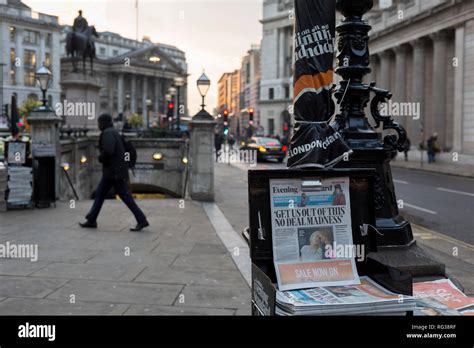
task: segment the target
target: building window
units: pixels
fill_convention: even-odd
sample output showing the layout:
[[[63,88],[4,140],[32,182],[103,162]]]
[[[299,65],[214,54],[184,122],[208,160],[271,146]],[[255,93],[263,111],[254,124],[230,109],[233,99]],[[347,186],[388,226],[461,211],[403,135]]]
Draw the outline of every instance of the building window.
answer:
[[[10,64],[12,69],[15,68],[15,48],[10,48]]]
[[[288,99],[290,98],[290,88],[287,84],[285,87],[285,98]]]
[[[10,69],[10,84],[12,85],[16,85],[16,70],[14,69]]]
[[[274,88],[269,88],[269,100],[273,100],[274,98]]]
[[[36,52],[32,50],[24,50],[24,67],[27,69],[36,69]]]
[[[39,33],[35,31],[27,30],[25,30],[24,33],[23,39],[23,43],[27,44],[31,44],[35,45],[38,44],[39,40]]]
[[[49,106],[53,106],[53,102],[52,95],[48,95],[47,100],[48,98],[48,104]]]
[[[52,43],[52,37],[51,33],[48,33],[46,37],[46,46],[51,47]]]
[[[104,47],[100,47],[100,53],[101,55],[105,55],[106,53],[106,49]]]
[[[118,51],[119,50],[113,50],[113,56],[117,56],[119,54]]]
[[[12,26],[11,25],[9,29],[10,35],[10,40],[11,42],[15,42],[16,36],[16,28]]]
[[[45,61],[44,63],[46,67],[50,70],[51,70],[51,62],[50,53],[45,53]]]
[[[35,86],[35,72],[33,71],[25,71],[24,76],[24,82],[25,86],[29,86],[31,87]]]

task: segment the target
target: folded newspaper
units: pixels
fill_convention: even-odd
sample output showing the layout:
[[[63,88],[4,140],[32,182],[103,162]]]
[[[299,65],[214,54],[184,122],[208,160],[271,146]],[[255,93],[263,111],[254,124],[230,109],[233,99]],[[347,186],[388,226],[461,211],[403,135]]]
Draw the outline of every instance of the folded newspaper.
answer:
[[[354,315],[377,314],[377,315],[388,314],[393,315],[415,310],[416,304],[413,297],[396,294],[384,288],[376,283],[368,277],[360,277],[361,285],[356,285],[317,287],[303,290],[277,291],[276,302],[277,300],[276,314],[283,316],[338,315]]]
[[[467,296],[460,290],[448,279],[435,280],[437,281],[422,282],[413,284],[413,294],[416,300],[417,308],[413,315],[422,316],[450,316],[463,315],[474,316],[474,298]]]

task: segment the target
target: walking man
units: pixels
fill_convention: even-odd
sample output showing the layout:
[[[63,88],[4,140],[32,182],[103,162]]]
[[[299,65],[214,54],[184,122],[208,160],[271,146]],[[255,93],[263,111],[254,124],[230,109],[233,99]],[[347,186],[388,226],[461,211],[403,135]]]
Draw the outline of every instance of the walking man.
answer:
[[[129,229],[133,232],[140,231],[149,225],[146,217],[137,205],[132,196],[128,186],[129,179],[128,172],[128,165],[125,159],[125,152],[123,140],[119,134],[113,127],[112,117],[107,114],[102,114],[98,120],[98,125],[101,132],[99,143],[99,148],[100,152],[99,161],[103,166],[103,175],[95,194],[95,199],[92,207],[86,217],[86,222],[79,224],[84,228],[97,228],[97,219],[105,199],[112,186],[115,192],[133,213],[137,221],[137,227]]]

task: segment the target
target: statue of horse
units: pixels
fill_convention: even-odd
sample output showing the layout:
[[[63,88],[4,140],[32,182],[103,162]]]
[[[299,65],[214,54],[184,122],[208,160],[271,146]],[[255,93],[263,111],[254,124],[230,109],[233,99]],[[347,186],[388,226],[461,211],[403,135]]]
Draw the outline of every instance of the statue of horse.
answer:
[[[78,61],[81,56],[83,60],[83,73],[86,74],[86,59],[90,57],[91,73],[91,77],[93,74],[93,59],[96,57],[95,44],[91,36],[99,37],[99,36],[94,26],[89,26],[84,32],[80,32],[74,31],[68,33],[66,40],[66,47],[67,55],[72,57],[73,67],[73,72],[78,72]]]

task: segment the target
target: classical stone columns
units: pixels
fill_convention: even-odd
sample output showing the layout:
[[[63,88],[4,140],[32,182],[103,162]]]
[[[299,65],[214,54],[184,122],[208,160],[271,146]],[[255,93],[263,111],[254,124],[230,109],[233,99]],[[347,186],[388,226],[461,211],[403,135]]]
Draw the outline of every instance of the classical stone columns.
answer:
[[[145,128],[149,128],[149,119],[147,103],[148,95],[148,79],[145,75],[142,78],[142,114]]]
[[[464,107],[463,109],[464,79],[464,70],[465,61],[464,63],[465,49],[465,25],[464,23],[455,29],[455,59],[457,60],[454,69],[454,106],[453,129],[453,151],[461,153],[463,149],[463,115]]]
[[[16,86],[23,86],[24,84],[24,61],[23,38],[23,29],[17,27],[16,30],[16,36],[15,59],[16,81]],[[20,64],[16,64],[18,57],[20,60]]]
[[[133,75],[132,73],[130,84],[131,84],[130,101],[130,110],[132,113],[136,113],[137,111],[137,107],[136,100],[137,102],[136,91],[136,75]]]
[[[413,59],[412,88],[412,101],[420,104],[420,111],[421,113],[420,118],[417,122],[419,132],[414,128],[412,132],[412,144],[416,138],[417,142],[422,141],[421,136],[416,135],[421,135],[421,131],[425,132],[424,127],[425,120],[427,116],[425,112],[424,106],[425,94],[424,96],[425,84],[425,70],[426,48],[426,44],[425,40],[421,39],[417,39],[412,43],[413,49]],[[423,136],[426,138],[426,135]]]
[[[379,54],[380,58],[380,82],[377,84],[382,88],[390,88],[390,55],[389,51],[384,51]]]
[[[407,68],[406,64],[407,60],[407,48],[404,44],[395,48],[395,67],[396,71],[395,88],[395,100],[401,103],[407,103],[407,80],[406,76]],[[408,132],[407,126],[412,124],[407,119],[408,115],[403,115],[403,121],[398,119],[398,122],[402,123]]]
[[[445,134],[446,102],[447,65],[447,35],[444,31],[431,35],[433,42],[433,95],[432,99],[433,103],[433,114],[434,118],[433,126],[433,130],[439,134],[439,142],[442,148],[444,147],[446,138]]]
[[[118,75],[117,84],[118,95],[117,98],[117,108],[118,108],[117,112],[119,113],[123,113],[124,111],[124,103],[123,105],[124,97],[124,75],[125,74],[121,73]]]

